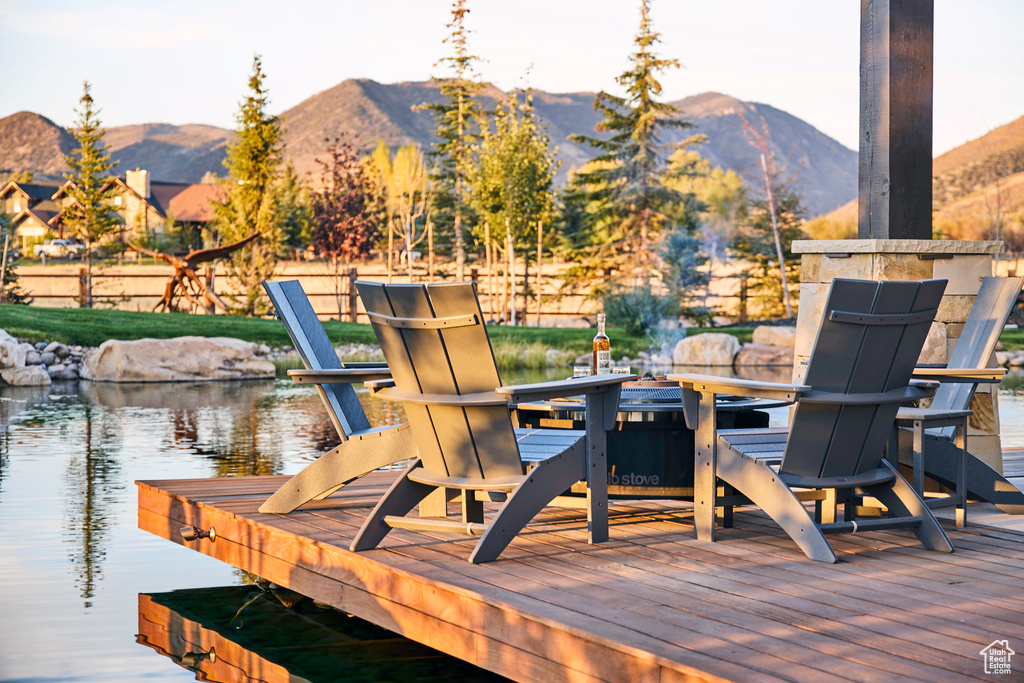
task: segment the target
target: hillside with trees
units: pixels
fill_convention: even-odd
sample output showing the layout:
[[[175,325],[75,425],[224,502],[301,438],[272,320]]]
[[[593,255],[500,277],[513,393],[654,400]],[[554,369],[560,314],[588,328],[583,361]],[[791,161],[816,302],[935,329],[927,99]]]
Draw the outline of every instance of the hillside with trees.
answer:
[[[714,164],[743,174],[757,171],[757,157],[742,137],[741,111],[752,121],[762,117],[771,125],[776,154],[789,161],[791,170],[798,173],[809,216],[826,212],[853,198],[856,193],[856,154],[802,120],[768,105],[744,102],[720,93],[706,93],[670,102],[708,139],[699,152]],[[286,155],[301,177],[320,170],[314,159],[323,152],[323,139],[353,134],[362,152],[370,152],[381,138],[393,150],[403,145],[418,144],[426,150],[433,142],[434,121],[428,111],[413,111],[418,105],[440,103],[443,96],[434,81],[381,84],[368,79],[348,79],[281,113]],[[233,131],[199,124],[177,125],[155,123],[107,128],[106,137],[113,159],[119,161],[114,174],[138,167],[149,170],[153,179],[172,182],[200,182],[206,173],[224,174],[222,163]],[[63,171],[61,155],[70,151],[67,132],[48,119],[26,111],[0,120],[0,169],[28,170],[42,177],[58,178]],[[547,135],[558,149],[559,170],[554,182],[563,184],[571,170],[580,167],[596,154],[591,148],[568,139],[573,134],[592,135],[601,117],[593,108],[594,92],[555,93],[533,90],[533,106],[540,122],[547,125]],[[477,94],[483,109],[492,111],[507,94],[489,85]],[[667,130],[663,142],[679,142],[684,134]]]
[[[996,128],[984,136],[968,142],[935,158],[933,162],[933,227],[936,237],[956,239],[1005,239],[1008,251],[1024,251],[1024,116],[1010,123]],[[808,234],[817,239],[835,239],[857,235],[857,205],[855,200],[810,222],[807,227]]]

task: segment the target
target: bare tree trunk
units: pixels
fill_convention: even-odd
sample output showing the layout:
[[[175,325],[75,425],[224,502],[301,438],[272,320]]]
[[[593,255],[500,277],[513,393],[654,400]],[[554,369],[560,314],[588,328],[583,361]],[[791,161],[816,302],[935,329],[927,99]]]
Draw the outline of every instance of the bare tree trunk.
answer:
[[[393,252],[394,230],[393,222],[389,220],[388,256],[387,269],[387,282],[392,283],[393,261]]]
[[[648,259],[648,212],[645,208],[641,213],[640,250],[640,255],[641,273],[640,282],[641,286],[646,287],[648,283],[649,268]]]
[[[507,244],[506,248],[501,250],[502,261],[501,293],[501,300],[500,304],[501,310],[500,318],[503,323],[508,322],[508,283],[507,252]]]
[[[92,265],[92,241],[87,239],[86,244],[85,262],[86,264],[84,275],[82,279],[82,285],[80,295],[80,308],[93,308],[91,275]]]
[[[538,239],[537,244],[536,275],[536,326],[540,328],[541,324],[542,290],[542,259],[543,237],[543,222],[541,219],[538,223]]]
[[[434,282],[434,254],[433,231],[433,225],[432,221],[428,221],[427,225],[428,239],[428,282]]]
[[[515,255],[512,237],[509,225],[509,221],[506,217],[506,252],[508,263],[508,271],[510,275],[510,306],[511,316],[510,325],[517,326],[517,318],[516,314],[517,310],[516,285],[515,260]]]
[[[412,241],[414,226],[412,223],[412,218],[411,217],[405,232],[405,238],[406,246],[405,251],[407,263],[407,269],[409,281],[411,284],[414,280],[413,268]]]
[[[485,253],[488,282],[488,301],[490,317],[494,320],[495,308],[495,281],[493,269],[494,265],[493,260],[493,247],[491,240],[489,222],[485,220]]]
[[[779,228],[778,228],[776,207],[765,155],[762,153],[760,158],[766,186],[766,192],[769,204],[770,213],[780,271],[786,317],[792,320],[793,316],[793,310],[789,295],[786,271],[786,267]]]

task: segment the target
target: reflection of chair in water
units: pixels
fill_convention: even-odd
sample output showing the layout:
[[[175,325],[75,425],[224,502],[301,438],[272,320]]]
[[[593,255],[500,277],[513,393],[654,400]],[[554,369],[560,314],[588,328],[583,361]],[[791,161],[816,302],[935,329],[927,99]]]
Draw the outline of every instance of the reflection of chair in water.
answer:
[[[374,549],[393,528],[483,534],[468,559],[474,563],[494,560],[535,515],[579,480],[586,480],[590,542],[606,541],[608,530],[605,431],[614,426],[621,382],[634,376],[612,375],[520,386],[502,386],[475,291],[471,283],[403,285],[357,282],[358,290],[394,378],[374,384],[378,397],[403,403],[420,456],[400,477],[374,508],[350,547],[354,550]],[[509,409],[518,402],[586,394],[587,430],[514,430]],[[403,517],[430,494],[445,495],[445,489],[462,492],[463,521]],[[507,494],[505,502],[485,526],[481,495],[501,499]],[[526,474],[524,464],[534,466]]]
[[[1006,371],[989,367],[999,337],[1016,303],[1024,278],[985,277],[961,334],[946,366],[937,369],[931,366],[921,367],[915,371],[915,376],[942,382],[927,410],[914,412],[919,416],[950,411],[968,410],[978,383],[999,382]],[[1024,514],[1024,494],[989,465],[968,452],[965,463],[965,484],[968,497],[993,503],[1003,511],[1012,514]],[[922,441],[924,474],[954,489],[957,478],[956,474],[957,446],[954,440],[954,427],[925,430]],[[900,462],[906,464],[913,463],[913,432],[909,429],[900,429]],[[934,502],[941,505],[941,499]]]
[[[296,382],[314,384],[343,443],[320,457],[288,481],[259,508],[262,513],[287,513],[310,501],[324,498],[350,481],[377,469],[414,456],[416,452],[406,425],[372,428],[351,385],[368,380],[391,377],[385,363],[341,363],[332,345],[298,281],[274,282],[264,281],[264,286],[274,305],[278,317],[284,324],[307,369],[288,372]]]
[[[252,681],[334,681],[435,680],[462,675],[464,680],[491,679],[477,668],[334,609],[320,609],[307,600],[287,609],[271,595],[251,585],[180,590],[164,593],[138,594],[138,641],[195,673],[198,680],[223,682]]]
[[[823,534],[910,526],[927,548],[951,552],[953,547],[923,500],[882,456],[900,403],[929,395],[928,391],[908,384],[947,281],[879,282],[835,279],[831,286],[824,314],[807,370],[805,385],[785,385],[698,375],[669,375],[683,386],[688,424],[696,429],[695,522],[698,538],[714,541],[716,506],[726,507],[726,523],[731,523],[731,505],[738,504],[735,498],[716,499],[719,479],[766,512],[814,560],[834,562],[838,559]],[[715,430],[715,396],[722,393],[798,400],[789,430]],[[804,508],[794,489],[808,490],[807,498],[821,500],[832,491],[845,503],[845,521],[816,523]],[[858,491],[878,499],[888,509],[889,517],[856,519],[852,497]],[[778,471],[770,465],[783,452]]]

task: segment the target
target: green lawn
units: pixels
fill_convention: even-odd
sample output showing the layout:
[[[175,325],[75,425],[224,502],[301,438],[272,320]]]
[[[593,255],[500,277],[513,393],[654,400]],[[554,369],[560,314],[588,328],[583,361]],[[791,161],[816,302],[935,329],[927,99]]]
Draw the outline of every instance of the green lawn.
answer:
[[[0,328],[14,336],[36,341],[56,340],[66,344],[97,346],[107,339],[165,338],[188,335],[232,337],[278,346],[291,343],[282,324],[274,319],[257,319],[227,316],[215,316],[166,313],[132,312],[105,309],[47,308],[28,306],[0,305]],[[530,328],[491,326],[489,332],[495,344],[520,344],[531,346],[537,343],[579,354],[590,350],[594,331],[589,329],[547,328]],[[370,325],[328,321],[323,324],[333,343],[377,343]],[[651,345],[645,337],[627,335],[612,327],[608,332],[612,338],[614,353],[633,356]]]

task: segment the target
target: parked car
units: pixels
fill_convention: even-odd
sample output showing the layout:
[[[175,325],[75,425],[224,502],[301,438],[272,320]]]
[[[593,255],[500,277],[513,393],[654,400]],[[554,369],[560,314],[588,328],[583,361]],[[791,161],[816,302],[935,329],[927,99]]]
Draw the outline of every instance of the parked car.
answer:
[[[38,244],[33,247],[33,252],[36,257],[40,257],[44,255],[48,258],[74,257],[81,253],[84,247],[81,243],[66,239],[55,239],[42,244]]]

